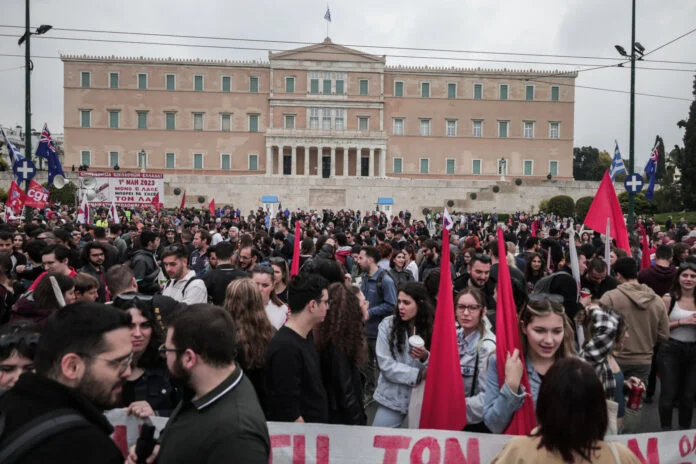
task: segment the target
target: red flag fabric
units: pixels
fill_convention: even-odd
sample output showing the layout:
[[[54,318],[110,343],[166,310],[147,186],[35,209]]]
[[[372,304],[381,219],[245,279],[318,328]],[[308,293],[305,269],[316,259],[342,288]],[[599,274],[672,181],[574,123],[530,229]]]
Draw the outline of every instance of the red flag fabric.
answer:
[[[213,197],[209,203],[208,208],[211,215],[211,216],[215,216],[216,215],[215,212],[216,208],[215,207],[215,201]]]
[[[293,257],[292,261],[291,266],[290,276],[293,277],[299,273],[300,251],[301,231],[301,223],[298,219],[295,224],[294,237],[294,246]]]
[[[618,247],[626,251],[630,257],[631,253],[628,237],[628,232],[621,208],[611,180],[608,169],[604,175],[594,199],[589,209],[585,219],[584,224],[595,231],[604,231],[607,223],[607,218],[611,218],[610,225],[610,231],[611,237],[615,239]]]
[[[442,232],[442,247],[440,269],[440,280],[428,370],[424,391],[420,422],[420,428],[425,429],[453,430],[461,431],[466,424],[466,403],[461,371],[454,319],[454,306],[452,288],[452,279],[450,266],[449,237],[449,231],[446,227]]]
[[[29,183],[29,188],[26,194],[25,199],[25,205],[28,207],[43,209],[48,201],[49,191],[36,181],[37,180],[32,179]]]
[[[151,203],[154,207],[157,212],[159,212],[161,207],[161,205],[159,197],[159,193],[157,193],[153,198],[151,201]]]
[[[184,209],[185,208],[186,200],[186,192],[184,189],[183,196],[181,202],[180,209]]]
[[[531,236],[533,237],[537,237],[537,222],[535,219],[532,223],[531,232]]]
[[[11,183],[10,188],[8,192],[7,205],[9,207],[13,210],[15,214],[19,214],[26,201],[26,195],[18,185],[14,179]]]
[[[498,384],[500,389],[505,381],[505,374],[506,354],[511,353],[517,348],[523,365],[523,374],[520,384],[530,394],[531,390],[526,369],[526,360],[522,350],[517,313],[512,291],[510,272],[505,257],[507,252],[502,228],[498,228],[497,233],[499,262],[498,267],[496,318],[496,360],[498,376]],[[525,398],[523,405],[515,412],[505,433],[511,435],[524,435],[529,434],[536,424],[534,406],[532,396],[528,394]]]
[[[651,267],[650,252],[649,243],[646,230],[644,226],[640,223],[641,235],[641,246],[642,252],[640,268],[641,270],[647,268]]]

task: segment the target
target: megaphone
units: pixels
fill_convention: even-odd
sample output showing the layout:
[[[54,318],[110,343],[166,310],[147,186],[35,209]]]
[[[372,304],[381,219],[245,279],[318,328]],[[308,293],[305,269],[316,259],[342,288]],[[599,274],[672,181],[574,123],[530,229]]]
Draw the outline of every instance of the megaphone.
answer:
[[[53,186],[57,189],[61,189],[68,185],[71,181],[67,179],[63,176],[58,174],[54,178],[53,182]]]
[[[86,176],[82,178],[82,182],[83,188],[88,189],[94,189],[96,188],[97,182],[96,178],[90,176]]]
[[[94,201],[97,197],[97,195],[96,191],[92,190],[86,190],[85,194],[88,201]]]

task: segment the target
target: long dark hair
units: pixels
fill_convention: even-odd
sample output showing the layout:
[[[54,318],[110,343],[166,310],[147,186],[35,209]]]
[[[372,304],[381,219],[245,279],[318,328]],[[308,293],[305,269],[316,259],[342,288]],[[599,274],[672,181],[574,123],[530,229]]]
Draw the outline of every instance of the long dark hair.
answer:
[[[539,253],[531,253],[528,257],[526,261],[524,276],[527,283],[531,282],[535,283],[542,277],[544,277],[545,271],[545,260],[543,256]],[[541,261],[541,266],[538,272],[538,274],[534,274],[532,267],[532,261],[538,257]]]
[[[433,328],[434,312],[434,305],[432,299],[425,286],[419,282],[407,282],[398,289],[397,295],[402,292],[411,297],[416,303],[418,307],[414,320],[415,333],[423,338],[426,348],[430,349]],[[401,354],[403,354],[407,338],[413,334],[409,332],[411,322],[402,320],[399,316],[398,303],[394,310],[393,325],[388,339],[390,351],[395,360],[397,351]]]
[[[557,360],[547,371],[539,391],[536,409],[538,428],[532,435],[541,438],[537,449],[545,448],[551,452],[558,451],[565,462],[574,462],[573,453],[579,454],[585,461],[592,462],[592,452],[599,449],[598,442],[603,441],[608,422],[608,417],[603,386],[593,368],[587,363],[574,357]]]
[[[679,301],[682,297],[681,285],[679,280],[680,276],[684,271],[689,270],[696,273],[696,258],[689,256],[678,266],[669,293],[671,295],[674,297],[675,301]]]
[[[164,364],[163,358],[159,355],[158,348],[164,342],[165,336],[163,329],[154,312],[152,299],[146,297],[142,299],[136,297],[131,299],[118,299],[112,304],[116,307],[126,312],[132,309],[137,309],[147,321],[151,328],[151,336],[148,345],[143,353],[137,361],[136,366],[145,369],[160,366]]]

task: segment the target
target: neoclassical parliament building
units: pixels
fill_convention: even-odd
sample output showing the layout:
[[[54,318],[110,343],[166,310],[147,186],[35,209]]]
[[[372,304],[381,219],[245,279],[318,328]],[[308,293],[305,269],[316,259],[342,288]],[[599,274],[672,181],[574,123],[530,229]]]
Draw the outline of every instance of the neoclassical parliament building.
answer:
[[[333,43],[328,37],[324,42],[292,50],[268,54],[268,62],[129,58],[62,55],[64,66],[64,95],[65,165],[86,165],[93,169],[124,168],[174,174],[335,178],[342,177],[454,179],[544,178],[572,179],[575,73],[386,65],[386,57],[368,54]]]

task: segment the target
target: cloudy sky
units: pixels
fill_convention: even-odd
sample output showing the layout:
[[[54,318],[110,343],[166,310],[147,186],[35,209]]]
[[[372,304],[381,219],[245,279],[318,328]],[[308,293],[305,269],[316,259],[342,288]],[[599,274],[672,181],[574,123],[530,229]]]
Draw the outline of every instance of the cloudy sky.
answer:
[[[349,45],[370,45],[362,51],[387,55],[387,63],[548,70],[579,70],[618,63],[615,43],[630,49],[631,31],[631,0],[434,0],[427,2],[412,0],[334,0],[330,5],[332,20],[328,33],[334,42]],[[326,36],[325,1],[297,0],[290,2],[256,0],[243,7],[246,2],[161,0],[118,0],[114,2],[87,0],[32,0],[32,25],[51,24],[56,28],[41,38],[31,40],[35,67],[32,90],[33,124],[37,129],[46,121],[53,132],[63,131],[63,71],[60,53],[160,57],[187,57],[267,60],[268,49],[285,49],[303,46],[289,42],[317,43]],[[675,144],[682,144],[683,131],[675,123],[687,117],[696,65],[696,33],[692,33],[647,56],[636,71],[636,92],[660,97],[636,95],[636,169],[642,169],[657,133],[663,136],[668,151]],[[613,140],[617,139],[624,158],[628,158],[630,65],[581,72],[576,82],[575,146],[590,145],[613,152]],[[21,30],[5,26],[24,26],[25,0],[3,0],[0,34],[0,80],[4,92],[0,102],[0,125],[24,124],[24,79],[23,58],[24,48],[16,46]],[[696,28],[696,0],[637,0],[636,38],[648,52]],[[251,42],[62,31],[57,28],[216,37],[259,40]],[[94,39],[167,43],[179,46],[99,42]],[[463,53],[378,48],[382,46],[467,51]],[[526,56],[521,54],[567,55],[563,57]],[[180,44],[217,46],[226,48],[191,47]],[[393,57],[389,55],[410,55],[418,58]],[[502,52],[510,55],[470,52]],[[437,57],[458,58],[439,61]]]

